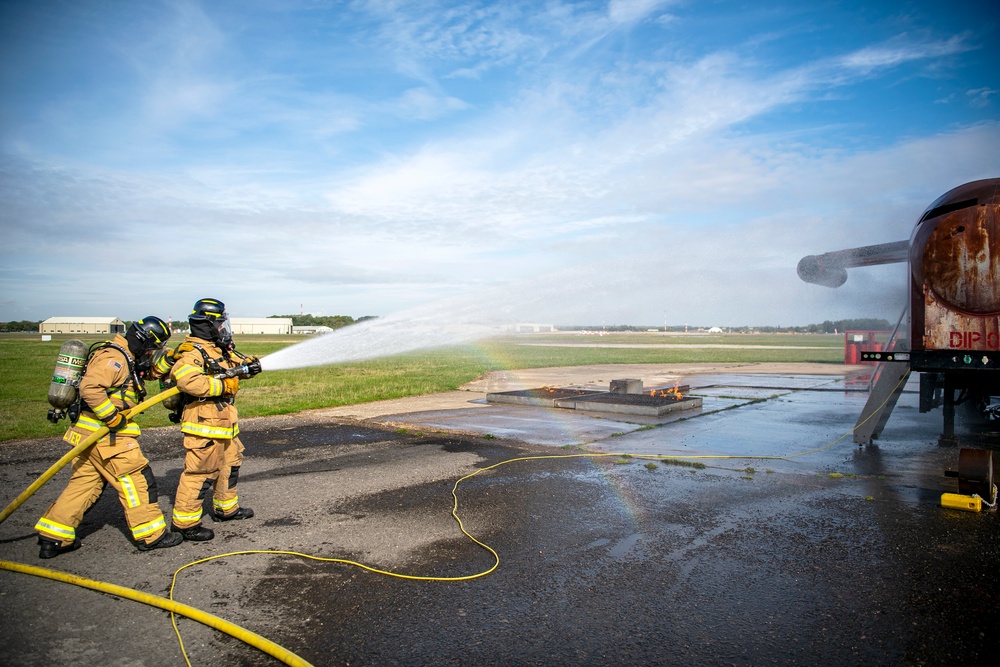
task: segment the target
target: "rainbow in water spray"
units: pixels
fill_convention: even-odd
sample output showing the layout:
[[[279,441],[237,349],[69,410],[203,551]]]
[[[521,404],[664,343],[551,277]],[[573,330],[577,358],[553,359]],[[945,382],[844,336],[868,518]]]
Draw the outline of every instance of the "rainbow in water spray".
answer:
[[[578,270],[572,270],[548,274],[488,289],[478,290],[380,318],[354,324],[272,353],[261,360],[264,370],[283,370],[378,358],[422,349],[470,343],[501,335],[517,322],[546,320],[585,321],[600,317],[610,304],[622,305],[633,299],[646,300],[650,295],[635,288],[644,281],[641,274],[628,272],[611,276]]]
[[[382,318],[369,320],[327,333],[277,351],[261,359],[262,369],[267,370],[280,370],[323,365],[384,357],[420,349],[463,344],[492,337],[502,333],[502,327],[496,323],[455,320],[455,312],[443,307],[432,307],[415,311],[408,311]]]

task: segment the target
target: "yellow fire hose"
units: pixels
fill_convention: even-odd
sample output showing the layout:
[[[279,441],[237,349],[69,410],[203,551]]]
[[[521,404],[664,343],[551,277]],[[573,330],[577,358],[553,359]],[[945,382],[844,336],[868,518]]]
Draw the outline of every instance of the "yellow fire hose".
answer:
[[[176,613],[228,634],[260,650],[293,667],[311,667],[310,663],[290,651],[263,637],[211,614],[183,604],[114,584],[89,579],[40,567],[0,560],[0,569],[28,574],[76,585],[140,602]],[[110,431],[107,427],[102,427],[66,453],[0,513],[0,524],[4,521],[22,504],[72,460],[84,453]],[[126,418],[132,417],[178,393],[178,389],[174,386],[122,412]]]
[[[4,521],[22,504],[67,464],[102,438],[110,430],[106,427],[102,427],[74,447],[55,463],[12,502],[0,514],[0,524]],[[157,394],[129,409],[121,412],[127,418],[134,416],[172,396],[179,393],[179,389],[175,387]]]
[[[292,652],[261,636],[242,628],[219,617],[184,604],[110,583],[97,581],[66,573],[14,562],[0,561],[0,569],[28,574],[68,583],[154,606],[181,615],[228,634],[255,647],[290,666],[297,667],[311,667],[311,664]]]
[[[74,584],[158,607],[189,618],[226,633],[251,645],[292,667],[312,667],[311,663],[267,639],[220,618],[187,605],[113,584],[88,579],[39,567],[0,560],[0,568]],[[653,460],[688,459],[763,459],[786,460],[818,452],[833,446],[851,434],[853,430],[822,447],[786,456],[695,455],[683,456],[672,456],[649,454],[598,453],[517,457],[479,469],[457,480],[452,490],[454,501],[452,512],[463,534],[495,556],[495,563],[486,570],[472,575],[448,577],[414,576],[381,570],[350,560],[318,557],[294,552],[271,550],[237,552],[213,556],[190,563],[175,571],[170,590],[171,599],[178,574],[187,567],[219,558],[255,553],[282,554],[322,561],[349,564],[376,573],[404,579],[435,581],[460,581],[478,578],[492,573],[499,565],[499,556],[492,548],[476,539],[466,531],[457,513],[458,505],[457,488],[462,481],[503,465],[519,461],[570,458],[594,458],[622,456]],[[75,447],[52,466],[0,514],[0,524],[28,498],[70,461],[100,439],[109,429],[102,428]],[[126,417],[135,415],[177,393],[178,388],[172,388],[144,401],[125,413]]]

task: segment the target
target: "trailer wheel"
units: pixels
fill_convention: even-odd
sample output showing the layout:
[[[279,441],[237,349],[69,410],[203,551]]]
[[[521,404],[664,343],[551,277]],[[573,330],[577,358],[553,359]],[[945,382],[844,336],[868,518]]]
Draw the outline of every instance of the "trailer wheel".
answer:
[[[958,480],[958,490],[960,494],[971,495],[977,495],[989,503],[993,502],[994,477],[993,472],[992,452],[988,450],[962,448],[959,453]]]

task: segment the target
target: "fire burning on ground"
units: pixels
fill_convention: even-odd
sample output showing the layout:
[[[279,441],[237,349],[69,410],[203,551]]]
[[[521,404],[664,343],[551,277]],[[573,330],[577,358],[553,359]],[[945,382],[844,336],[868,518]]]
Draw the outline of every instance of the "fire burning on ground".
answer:
[[[684,397],[680,390],[680,386],[679,384],[670,389],[654,389],[649,392],[649,396],[660,397],[669,397],[678,400],[682,400]]]
[[[527,405],[542,407],[560,408],[599,412],[612,412],[658,416],[674,411],[701,408],[702,398],[688,398],[683,394],[691,389],[689,385],[676,385],[671,388],[658,388],[644,392],[638,379],[612,380],[610,392],[606,391],[545,386],[534,389],[492,393],[487,394],[487,402]]]

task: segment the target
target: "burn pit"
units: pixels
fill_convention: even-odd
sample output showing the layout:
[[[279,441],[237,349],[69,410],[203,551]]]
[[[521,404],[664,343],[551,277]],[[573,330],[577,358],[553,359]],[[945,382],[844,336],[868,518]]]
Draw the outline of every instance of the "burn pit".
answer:
[[[702,407],[702,398],[685,395],[690,386],[657,387],[651,390],[642,390],[642,381],[632,379],[612,380],[609,391],[570,388],[548,387],[504,392],[488,393],[486,398],[488,403],[500,403],[599,412],[653,416],[659,416],[676,411],[696,409]]]

